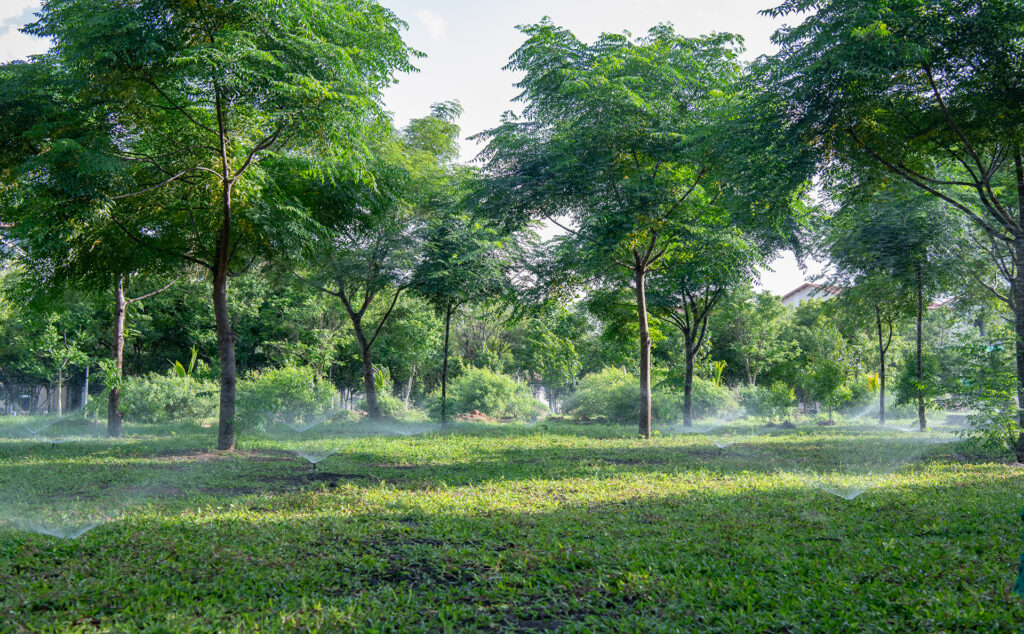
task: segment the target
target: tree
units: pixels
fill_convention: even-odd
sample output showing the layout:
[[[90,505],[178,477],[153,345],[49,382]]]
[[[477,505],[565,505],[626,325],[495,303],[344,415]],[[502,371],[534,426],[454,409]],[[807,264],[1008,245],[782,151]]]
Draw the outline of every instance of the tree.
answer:
[[[691,234],[667,262],[664,270],[652,280],[652,312],[661,319],[674,325],[684,338],[684,427],[693,425],[693,381],[695,360],[707,338],[709,316],[729,289],[744,280],[748,280],[755,274],[753,266],[757,259],[754,245],[744,240],[735,226],[730,226],[728,216],[719,218],[717,223],[704,219],[705,226],[692,229]]]
[[[475,172],[461,169],[453,172],[446,186],[434,202],[435,216],[426,228],[421,259],[413,276],[413,287],[416,293],[428,301],[443,318],[444,329],[441,379],[442,423],[447,421],[447,391],[451,322],[452,316],[463,306],[499,297],[506,291],[506,271],[511,263],[513,237],[503,236],[497,229],[475,218],[465,207],[468,190],[476,179]]]
[[[850,390],[846,386],[848,361],[846,342],[835,325],[822,317],[810,331],[810,344],[807,350],[809,361],[806,371],[805,385],[810,395],[825,404],[828,410],[829,419],[833,419],[833,411],[850,397]]]
[[[368,0],[321,0],[299,3],[261,1],[209,4],[172,0],[149,0],[140,6],[109,0],[54,0],[45,5],[37,22],[26,31],[52,39],[60,67],[72,77],[83,94],[92,95],[97,119],[111,122],[112,141],[80,153],[86,158],[104,155],[113,186],[102,194],[104,213],[141,247],[175,256],[206,269],[210,274],[221,370],[221,388],[218,449],[233,449],[236,374],[235,339],[228,307],[228,280],[259,255],[271,256],[303,229],[301,219],[263,197],[270,171],[263,166],[277,155],[345,159],[355,171],[363,161],[361,142],[367,122],[379,113],[379,93],[396,71],[408,69],[410,51],[398,36],[402,23],[389,11]]]
[[[721,347],[729,349],[739,360],[738,366],[743,368],[743,377],[748,385],[757,385],[759,376],[795,356],[795,342],[785,337],[786,331],[785,326],[790,314],[779,298],[766,291],[754,294],[749,287],[738,287],[730,296],[720,311],[717,342]]]
[[[339,299],[351,322],[360,353],[368,413],[371,418],[380,418],[373,362],[373,347],[403,292],[412,286],[431,208],[431,198],[444,181],[455,155],[459,129],[454,120],[462,110],[455,104],[437,104],[428,117],[414,120],[397,135],[387,126],[380,130],[374,146],[375,156],[371,164],[372,184],[344,179],[344,174],[335,174],[330,178],[315,177],[308,183],[293,183],[289,188],[322,227],[318,239],[306,248],[305,257],[310,274],[302,276],[318,289]],[[367,323],[366,318],[377,310],[376,324]]]
[[[871,0],[853,3],[842,0],[789,0],[768,12],[777,18],[814,10],[800,25],[776,33],[780,52],[764,62],[767,89],[789,102],[796,131],[817,150],[822,167],[843,163],[857,179],[881,172],[900,178],[918,190],[949,205],[983,233],[981,245],[1001,273],[1002,283],[995,286],[979,278],[1014,311],[1017,334],[1018,401],[1024,404],[1024,267],[1018,266],[1024,257],[1024,150],[1017,104],[1024,98],[1024,4],[1011,0],[978,3],[959,0],[937,0],[924,4],[914,0]],[[1015,451],[1024,460],[1024,410],[1019,411],[1020,432]]]
[[[539,380],[547,394],[549,407],[553,413],[557,413],[558,392],[573,385],[579,377],[581,367],[580,356],[573,341],[575,321],[570,313],[563,308],[546,307],[520,325],[521,337],[513,346],[513,353],[519,366],[525,375]]]
[[[852,320],[875,331],[877,342],[879,402],[879,424],[883,426],[886,422],[886,403],[888,371],[886,360],[892,346],[896,327],[913,312],[913,300],[898,283],[881,271],[871,268],[859,269],[853,268],[852,284],[845,285],[842,294],[833,301],[839,302],[843,313]],[[831,260],[837,272],[851,274],[851,260],[833,249],[836,258]],[[834,276],[832,282],[838,282],[839,278]]]
[[[0,125],[10,142],[1,148],[3,170],[9,184],[0,200],[2,215],[15,221],[7,228],[13,234],[32,288],[38,293],[58,296],[70,288],[93,291],[114,289],[113,332],[109,373],[108,436],[120,437],[122,421],[119,381],[123,364],[124,332],[127,306],[166,290],[166,286],[135,298],[125,297],[125,279],[138,278],[141,271],[159,275],[172,266],[164,256],[140,251],[123,232],[103,215],[95,213],[97,200],[103,190],[113,187],[103,154],[113,152],[111,123],[97,118],[95,112],[76,90],[76,83],[60,71],[58,58],[46,55],[29,62],[13,62],[0,68],[4,80],[0,92]],[[81,159],[86,147],[93,149],[89,161]],[[99,166],[89,164],[95,159]]]
[[[874,295],[880,350],[882,343],[882,320],[887,317],[891,341],[892,313],[916,312],[916,378],[923,386],[924,316],[926,306],[945,292],[957,287],[958,276],[964,269],[956,252],[966,237],[960,220],[945,203],[921,194],[902,182],[888,183],[884,182],[864,184],[840,196],[841,206],[827,221],[824,253],[834,265],[833,282],[842,286],[861,285],[861,289],[853,291],[852,301],[862,301]],[[919,427],[927,428],[924,392],[917,396]],[[883,366],[881,376],[883,397],[885,375]]]
[[[654,27],[645,37],[605,34],[589,45],[547,20],[520,28],[529,38],[512,56],[507,69],[525,72],[518,99],[526,103],[522,119],[506,113],[502,125],[481,135],[489,141],[483,154],[491,180],[484,204],[507,223],[523,225],[530,218],[542,217],[566,231],[556,242],[555,258],[560,278],[581,287],[633,288],[639,333],[641,398],[639,432],[649,439],[651,431],[651,344],[647,294],[647,279],[676,248],[679,233],[706,209],[727,200],[751,202],[750,192],[762,193],[759,180],[747,177],[738,163],[725,160],[721,131],[741,120],[734,117],[732,93],[740,73],[737,38],[727,33],[692,39],[677,35],[669,25]],[[792,190],[777,186],[772,197],[759,197],[757,215],[762,225],[779,229],[792,204]],[[759,162],[756,145],[745,147],[744,167]],[[709,121],[727,122],[714,130]],[[744,189],[730,186],[744,180]]]

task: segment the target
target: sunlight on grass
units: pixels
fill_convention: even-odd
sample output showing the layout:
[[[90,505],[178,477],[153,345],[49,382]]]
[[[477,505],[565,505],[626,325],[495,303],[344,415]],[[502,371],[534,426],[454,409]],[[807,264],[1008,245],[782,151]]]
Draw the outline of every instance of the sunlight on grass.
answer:
[[[371,623],[394,629],[485,629],[541,620],[561,629],[656,629],[660,622],[685,622],[697,613],[716,629],[777,629],[813,616],[823,629],[838,628],[854,615],[861,622],[881,622],[899,630],[1003,629],[1024,616],[1008,589],[1018,547],[1014,510],[1024,496],[1020,468],[941,431],[915,435],[867,426],[769,428],[750,420],[733,421],[691,434],[664,427],[652,442],[636,439],[629,428],[605,425],[460,425],[441,427],[311,429],[294,434],[252,432],[241,437],[237,453],[209,452],[209,431],[196,427],[131,426],[121,441],[90,438],[56,445],[8,433],[22,422],[6,419],[0,430],[0,581],[7,590],[0,605],[18,627],[68,629],[82,617],[96,618],[103,629],[217,629],[218,618],[268,628],[364,629]],[[977,591],[946,603],[944,577],[951,573]],[[98,592],[123,609],[83,608],[82,594]],[[327,452],[315,468],[297,452]],[[902,609],[877,612],[877,602],[899,603]],[[812,591],[817,601],[796,599]]]

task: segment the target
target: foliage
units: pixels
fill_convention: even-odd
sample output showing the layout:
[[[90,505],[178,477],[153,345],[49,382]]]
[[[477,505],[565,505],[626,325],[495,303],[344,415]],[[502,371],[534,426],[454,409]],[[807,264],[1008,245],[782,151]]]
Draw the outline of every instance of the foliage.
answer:
[[[749,287],[739,287],[727,298],[715,319],[713,339],[719,346],[717,353],[730,355],[735,361],[730,364],[743,380],[750,385],[756,385],[760,376],[794,357],[797,352],[797,344],[785,336],[790,313],[777,297],[766,291],[755,294]]]
[[[723,385],[717,385],[711,381],[695,377],[693,381],[693,408],[694,414],[697,418],[714,417],[733,411],[739,407],[731,389]]]
[[[164,374],[151,373],[138,377],[125,377],[122,382],[121,408],[126,421],[144,423],[179,423],[205,421],[216,417],[218,405],[216,383],[212,381],[181,378],[172,372]],[[91,401],[93,407],[106,409],[106,398],[96,398]]]
[[[846,386],[850,393],[849,398],[838,408],[843,412],[856,412],[870,406],[873,401],[877,398],[879,382],[877,376],[870,376],[865,380],[851,380],[847,381]]]
[[[478,411],[493,418],[532,421],[547,411],[546,407],[534,398],[528,386],[507,375],[503,375],[488,369],[469,367],[450,383],[448,390],[449,410],[454,415]],[[440,403],[435,406],[439,412]]]
[[[896,406],[917,403],[919,398],[923,398],[926,405],[931,405],[946,394],[947,387],[944,383],[942,369],[936,356],[931,354],[925,354],[922,358],[923,379],[919,379],[917,375],[916,357],[913,352],[908,350],[900,361],[893,391]]]
[[[983,439],[986,443],[1004,449],[1013,449],[1017,438],[1020,410],[1016,398],[1016,375],[1014,367],[1013,346],[997,340],[984,343],[972,342],[964,346],[962,361],[947,380],[946,389],[949,396],[944,405],[969,410],[970,433]]]
[[[775,382],[771,386],[755,385],[744,386],[738,389],[739,401],[749,415],[766,418],[774,421],[787,417],[791,412],[796,402],[794,389],[781,382]]]
[[[565,409],[577,416],[593,419],[604,419],[610,422],[623,423],[632,421],[637,416],[640,387],[638,378],[621,368],[607,368],[584,376],[579,382],[575,391],[569,399]],[[668,389],[653,389],[652,394],[652,409],[654,422],[660,424],[672,424],[682,420],[684,404],[682,394]],[[729,405],[722,392],[713,388],[705,390],[698,388],[695,379],[695,407],[698,401],[709,410]]]
[[[240,429],[266,428],[275,423],[297,424],[310,423],[323,416],[331,407],[337,395],[335,388],[317,375],[313,369],[308,367],[285,367],[250,372],[238,385],[238,415]]]

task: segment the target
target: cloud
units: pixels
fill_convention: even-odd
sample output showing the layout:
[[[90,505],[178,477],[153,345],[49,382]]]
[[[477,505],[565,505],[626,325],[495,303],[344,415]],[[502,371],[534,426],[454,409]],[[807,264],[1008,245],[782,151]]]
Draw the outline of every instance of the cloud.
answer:
[[[446,33],[446,21],[440,14],[435,11],[423,9],[417,12],[417,16],[426,27],[431,37],[435,40],[440,40],[444,38]]]
[[[22,26],[35,20],[34,14],[39,8],[39,0],[1,0],[0,5],[0,63],[26,58],[31,55],[45,52],[49,47],[48,40],[24,34],[19,31]]]
[[[32,13],[38,9],[40,5],[39,0],[4,0],[0,5],[0,27],[6,26],[13,22],[17,22],[16,26],[20,26],[31,19]]]

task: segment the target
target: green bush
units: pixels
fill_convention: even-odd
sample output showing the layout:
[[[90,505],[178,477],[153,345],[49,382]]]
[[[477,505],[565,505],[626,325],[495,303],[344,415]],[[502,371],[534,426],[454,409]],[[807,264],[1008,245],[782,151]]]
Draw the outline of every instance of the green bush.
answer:
[[[404,420],[423,420],[427,418],[427,413],[411,405],[406,409],[404,401],[387,390],[378,390],[377,395],[378,406],[380,407],[382,417]],[[356,410],[367,411],[367,400],[364,398],[358,401],[355,406]]]
[[[329,410],[337,391],[332,385],[318,376],[311,367],[283,367],[251,372],[238,384],[237,405],[237,423],[241,428],[264,427],[273,422],[296,423],[300,424],[311,422]]]
[[[588,374],[578,384],[576,392],[569,398],[566,409],[578,416],[590,418],[604,418],[610,421],[625,423],[634,423],[639,419],[641,395],[639,379],[621,368],[608,368],[595,373]],[[654,423],[675,423],[683,418],[684,398],[682,393],[656,388],[652,393],[652,418]],[[718,395],[698,387],[695,378],[694,389],[695,415],[698,410],[698,389],[702,390],[700,400],[704,412],[710,411],[718,400]]]
[[[716,385],[711,381],[693,377],[693,408],[694,414],[697,418],[714,417],[728,411],[737,409],[738,405],[730,389],[723,385]]]
[[[448,413],[452,416],[471,412],[475,410],[494,418],[510,418],[516,420],[533,420],[548,411],[544,405],[534,398],[529,387],[509,376],[487,369],[469,367],[448,385]],[[440,413],[440,397],[437,396],[432,404],[431,413],[438,417]]]
[[[848,382],[848,387],[850,391],[850,397],[838,410],[844,413],[857,412],[871,405],[878,400],[878,391],[870,386],[867,380]]]
[[[776,382],[769,386],[744,386],[738,390],[740,402],[749,415],[775,420],[783,417],[789,413],[795,402],[795,391],[783,382]]]
[[[219,407],[219,384],[215,381],[179,377],[172,372],[165,375],[154,373],[139,377],[126,377],[122,379],[121,408],[126,421],[154,423],[183,422],[193,422],[217,416]],[[99,398],[94,398],[90,401],[105,415],[107,391]]]

